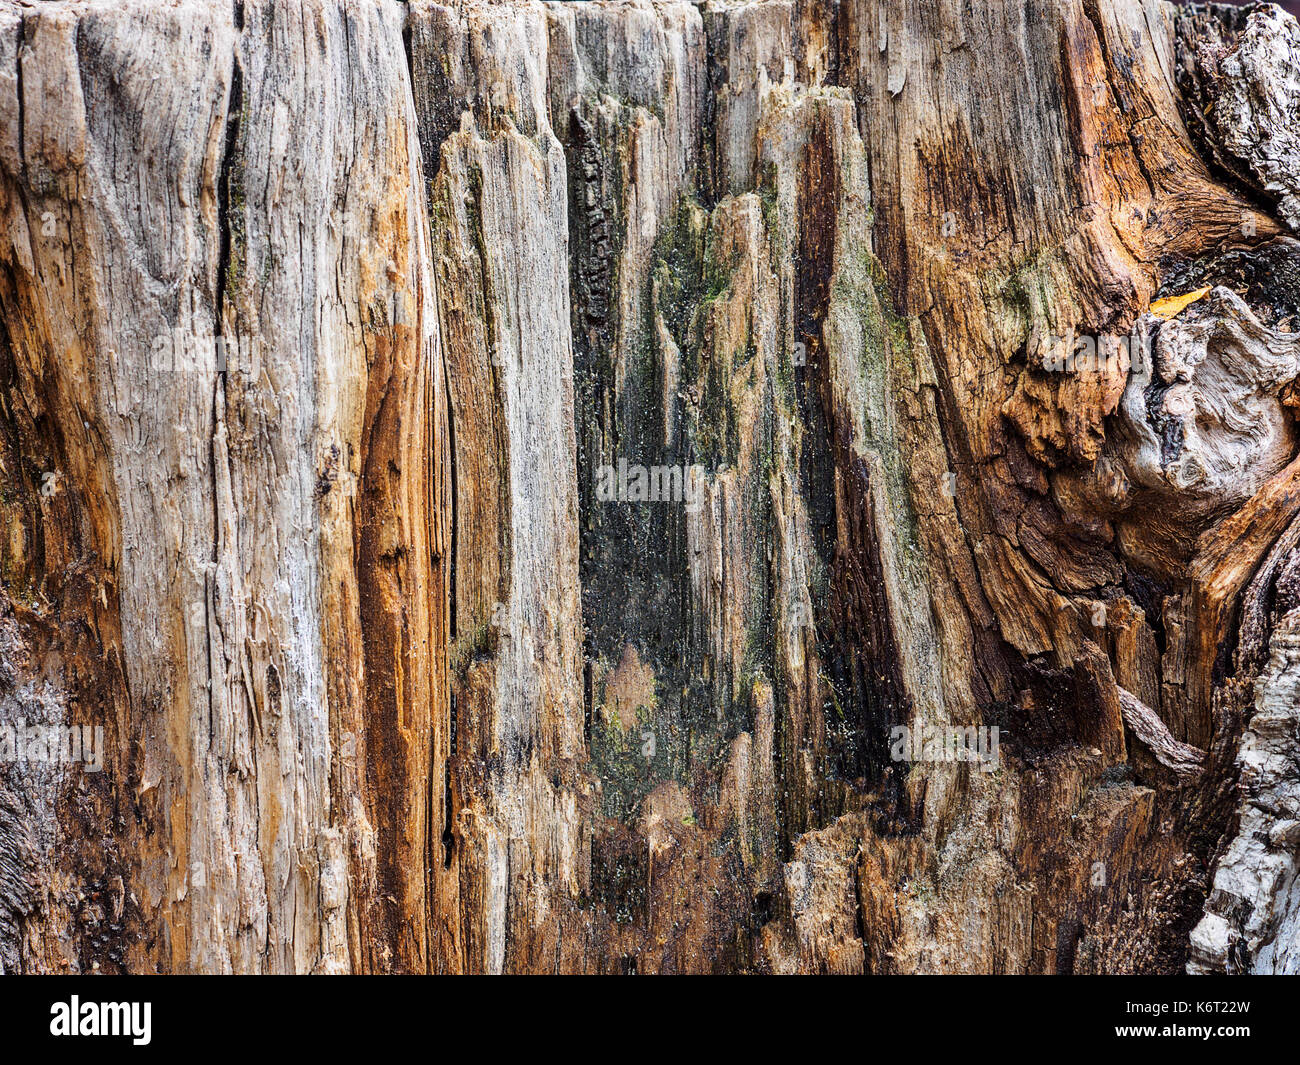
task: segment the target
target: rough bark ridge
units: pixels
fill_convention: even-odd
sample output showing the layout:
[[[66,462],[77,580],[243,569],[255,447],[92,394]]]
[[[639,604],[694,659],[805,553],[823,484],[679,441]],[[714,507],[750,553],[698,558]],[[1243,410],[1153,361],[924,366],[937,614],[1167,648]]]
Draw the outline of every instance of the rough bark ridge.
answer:
[[[73,0],[0,7],[0,563],[0,722],[102,724],[105,769],[0,763],[0,966],[7,971],[725,971],[948,972],[1295,971],[1300,964],[1297,399],[1300,221],[1300,28],[1274,8],[1177,7],[1145,0],[766,0],[562,3],[353,0]],[[999,763],[895,759],[891,729],[1000,729]]]

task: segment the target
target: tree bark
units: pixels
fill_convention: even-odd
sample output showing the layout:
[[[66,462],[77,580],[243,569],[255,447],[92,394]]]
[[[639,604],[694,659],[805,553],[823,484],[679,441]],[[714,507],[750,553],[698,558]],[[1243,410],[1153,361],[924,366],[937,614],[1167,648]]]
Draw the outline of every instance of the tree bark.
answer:
[[[1300,26],[1281,10],[1123,0],[785,0],[433,3],[428,0],[211,0],[3,3],[0,12],[0,727],[102,726],[103,766],[0,758],[0,966],[4,971],[245,972],[1300,972],[1300,493],[1296,422],[1300,297]]]

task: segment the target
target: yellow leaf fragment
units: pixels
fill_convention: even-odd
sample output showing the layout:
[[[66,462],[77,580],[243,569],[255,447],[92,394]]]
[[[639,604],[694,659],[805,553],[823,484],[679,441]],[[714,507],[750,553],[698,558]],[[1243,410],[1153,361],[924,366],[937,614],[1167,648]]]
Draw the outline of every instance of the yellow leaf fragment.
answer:
[[[1163,319],[1168,320],[1176,316],[1189,305],[1202,298],[1211,291],[1212,287],[1208,286],[1194,291],[1179,295],[1157,300],[1151,304],[1150,309],[1151,313]]]

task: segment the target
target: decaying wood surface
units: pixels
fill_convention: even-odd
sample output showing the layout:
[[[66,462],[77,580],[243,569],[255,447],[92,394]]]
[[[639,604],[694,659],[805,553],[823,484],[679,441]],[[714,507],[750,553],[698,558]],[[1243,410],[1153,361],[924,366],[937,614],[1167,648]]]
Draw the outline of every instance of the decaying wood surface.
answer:
[[[1300,970],[1300,464],[1295,416],[1300,359],[1300,26],[1277,8],[1175,7],[1157,0],[761,0],[433,3],[428,0],[4,0],[0,24],[0,725],[102,725],[103,767],[0,759],[0,966],[4,971],[405,972],[1131,972]],[[948,759],[893,737],[954,733],[980,742],[975,757]]]

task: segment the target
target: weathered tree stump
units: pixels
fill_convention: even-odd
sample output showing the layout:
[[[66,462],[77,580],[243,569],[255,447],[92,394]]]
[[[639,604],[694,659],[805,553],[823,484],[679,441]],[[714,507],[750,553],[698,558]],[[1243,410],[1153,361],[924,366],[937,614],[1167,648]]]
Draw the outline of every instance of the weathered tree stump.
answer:
[[[0,959],[3,971],[1127,972],[1300,971],[1300,484],[1296,419],[1300,357],[1300,27],[1277,8],[1175,7],[1157,0],[794,0],[400,3],[390,0],[5,1],[0,11]],[[76,735],[79,759],[48,749]]]

